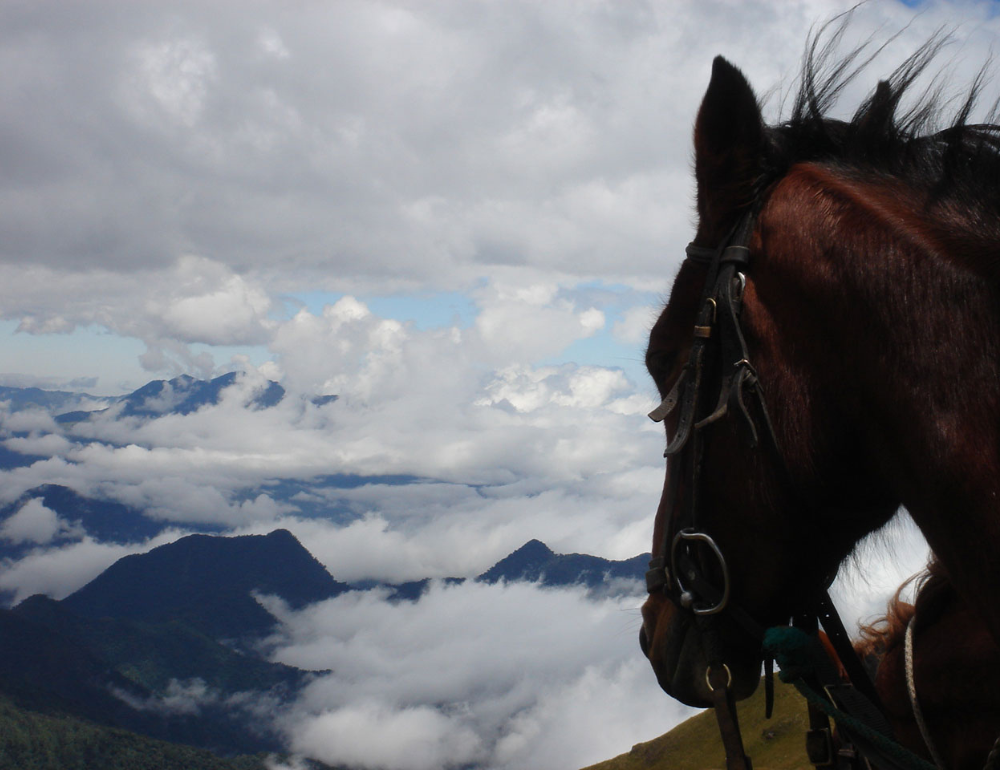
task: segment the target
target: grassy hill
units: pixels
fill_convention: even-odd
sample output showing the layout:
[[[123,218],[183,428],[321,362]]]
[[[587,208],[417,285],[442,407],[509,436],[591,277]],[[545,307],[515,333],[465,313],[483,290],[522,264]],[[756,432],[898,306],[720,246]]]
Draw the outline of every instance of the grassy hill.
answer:
[[[813,770],[805,752],[805,732],[808,728],[806,704],[791,685],[785,685],[775,676],[775,711],[771,720],[765,720],[763,686],[749,699],[738,704],[739,718],[747,753],[752,759],[755,770]],[[725,758],[714,713],[709,709],[687,720],[664,735],[647,742],[635,745],[630,751],[617,757],[591,766],[584,770],[708,770],[725,767]]]

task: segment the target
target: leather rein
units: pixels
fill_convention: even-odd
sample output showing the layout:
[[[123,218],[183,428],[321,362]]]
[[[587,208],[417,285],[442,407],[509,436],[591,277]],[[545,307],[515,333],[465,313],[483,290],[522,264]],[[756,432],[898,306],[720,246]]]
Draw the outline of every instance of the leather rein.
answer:
[[[745,279],[751,260],[749,245],[754,226],[753,212],[746,213],[716,249],[690,245],[686,248],[686,260],[708,267],[688,360],[670,391],[649,417],[659,423],[676,412],[676,426],[663,455],[674,460],[667,481],[668,517],[658,553],[650,562],[646,578],[648,593],[664,595],[695,622],[708,662],[706,676],[727,757],[727,770],[751,770],[752,764],[744,751],[731,684],[733,679],[725,660],[718,619],[725,614],[758,642],[764,639],[765,627],[731,600],[731,580],[725,556],[702,522],[699,498],[703,470],[703,430],[725,417],[735,418],[748,448],[757,449],[763,436],[776,456],[779,472],[789,479],[756,371],[752,365],[740,321]],[[793,625],[815,634],[821,622],[850,679],[847,701],[858,702],[853,712],[829,692],[841,682],[815,682],[820,692],[848,713],[861,713],[882,733],[889,731],[874,685],[856,654],[825,587],[793,621]],[[814,762],[833,761],[833,745],[826,716],[811,717],[813,744],[820,747],[809,752]],[[773,704],[772,659],[765,658],[765,682],[768,718]]]

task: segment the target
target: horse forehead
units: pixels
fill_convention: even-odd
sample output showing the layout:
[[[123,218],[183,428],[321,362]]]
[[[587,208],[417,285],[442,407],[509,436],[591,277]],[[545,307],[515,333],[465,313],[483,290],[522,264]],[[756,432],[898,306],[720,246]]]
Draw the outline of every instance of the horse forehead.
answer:
[[[772,237],[766,239],[771,247],[776,237],[783,242],[801,245],[802,240],[812,241],[825,236],[848,240],[876,227],[885,234],[926,247],[929,236],[928,221],[917,213],[921,210],[922,199],[918,193],[895,180],[862,178],[837,168],[817,163],[804,163],[793,166],[783,178],[775,184],[761,213],[761,232]],[[831,221],[839,222],[839,227],[830,228]]]

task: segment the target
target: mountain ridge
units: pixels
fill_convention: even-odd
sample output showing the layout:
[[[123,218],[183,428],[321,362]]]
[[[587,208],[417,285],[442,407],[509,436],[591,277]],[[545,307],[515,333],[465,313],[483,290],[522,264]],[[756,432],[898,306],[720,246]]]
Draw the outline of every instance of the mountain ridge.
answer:
[[[218,404],[223,390],[230,387],[236,383],[240,373],[230,372],[210,380],[201,380],[188,375],[182,375],[169,380],[154,380],[127,394],[115,398],[109,407],[92,411],[70,411],[55,416],[55,421],[61,424],[74,423],[118,409],[117,417],[157,417],[167,414],[190,415],[205,406]],[[255,390],[247,405],[255,409],[262,409],[274,406],[284,398],[285,389],[275,381],[268,380],[266,386]]]
[[[335,580],[326,569],[288,530],[278,529],[268,534],[228,537],[194,534],[141,554],[124,556],[93,580],[63,600],[65,606],[86,617],[113,617],[154,622],[179,620],[212,638],[226,638],[238,642],[263,635],[274,625],[275,619],[253,598],[252,593],[277,594],[293,608],[332,597],[349,590],[348,585]]]

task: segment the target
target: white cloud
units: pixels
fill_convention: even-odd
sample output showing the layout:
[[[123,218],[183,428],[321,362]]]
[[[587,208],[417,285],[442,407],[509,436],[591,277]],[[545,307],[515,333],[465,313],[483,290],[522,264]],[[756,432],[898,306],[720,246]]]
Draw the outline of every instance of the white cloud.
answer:
[[[614,751],[660,734],[667,724],[694,712],[671,701],[657,687],[636,649],[640,598],[590,601],[578,590],[544,590],[532,585],[484,585],[469,583],[458,586],[433,585],[419,603],[387,604],[377,593],[344,595],[294,613],[276,606],[284,631],[273,640],[275,659],[293,665],[333,671],[311,683],[283,723],[295,749],[331,763],[374,768],[432,768],[477,763],[496,768],[578,767],[609,757]]]
[[[141,114],[153,104],[158,110],[147,117],[151,124],[165,117],[185,128],[193,128],[202,114],[210,85],[217,75],[216,56],[200,41],[182,38],[157,42],[144,42],[134,46],[131,80],[133,102],[131,106]]]
[[[0,524],[0,538],[15,544],[29,543],[44,544],[51,542],[57,535],[83,534],[82,530],[60,519],[57,513],[45,506],[41,498],[31,498]]]
[[[240,276],[226,274],[205,260],[196,260],[189,257],[181,260],[178,271],[186,283],[189,275],[195,279],[197,286],[183,286],[182,296],[171,299],[165,307],[156,309],[166,325],[163,335],[186,342],[204,342],[210,344],[231,345],[258,341],[265,337],[272,323],[267,317],[272,302],[260,287],[250,285]],[[204,286],[207,271],[215,273],[210,285]]]
[[[358,703],[318,715],[293,732],[291,746],[292,750],[320,760],[362,768],[382,768],[394,770],[434,770],[473,763],[482,756],[481,740],[470,727],[430,706],[418,706],[400,709],[389,708],[376,703]]]
[[[648,549],[662,473],[662,431],[643,416],[655,404],[647,381],[631,387],[618,369],[558,362],[583,341],[610,337],[639,350],[652,319],[649,293],[665,293],[691,233],[690,128],[716,52],[742,67],[760,92],[791,85],[808,28],[854,1],[667,3],[326,3],[288,9],[281,3],[127,4],[99,1],[38,14],[22,3],[0,6],[0,126],[8,149],[0,205],[0,314],[27,334],[53,334],[86,327],[144,343],[146,369],[216,375],[221,346],[267,345],[266,361],[216,406],[150,421],[101,419],[59,427],[44,413],[0,414],[5,447],[46,457],[30,467],[0,471],[0,500],[8,504],[44,482],[139,506],[165,521],[220,524],[245,533],[287,526],[341,579],[475,575],[533,536],[557,549],[624,558]],[[293,734],[302,747],[345,762],[352,743],[333,746],[322,731],[353,731],[380,763],[484,761],[498,767],[582,766],[663,731],[671,707],[635,651],[635,616],[611,600],[588,604],[571,592],[437,586],[422,603],[426,622],[369,597],[331,606],[292,615],[278,654],[337,668],[310,691]],[[7,533],[40,547],[0,568],[0,589],[65,596],[123,555],[178,536],[123,547],[82,540],[58,549],[42,547],[65,525],[35,505]],[[969,80],[1000,28],[989,4],[931,2],[867,77],[844,93],[848,113],[873,83],[942,22],[973,21],[954,81]],[[472,299],[474,318],[430,330],[374,311],[359,296],[457,290]],[[870,592],[849,581],[837,585],[850,615],[871,613],[923,547],[905,531],[899,571],[875,558]],[[854,37],[909,22],[913,9],[886,1],[862,5]],[[244,409],[248,387],[280,375],[290,394],[273,410]],[[276,479],[299,481],[305,498],[324,504],[332,521],[303,515],[281,497]],[[640,306],[611,308],[590,296],[594,284],[629,286]],[[356,476],[416,476],[419,484],[361,483]],[[420,646],[398,650],[396,629],[412,624]],[[416,725],[430,737],[423,760],[407,735]],[[312,302],[322,290],[348,294],[319,311]],[[308,306],[286,318],[286,294],[308,297]],[[350,477],[351,484],[311,488],[326,473]],[[332,392],[341,400],[316,408],[307,397]],[[418,672],[445,672],[438,682],[419,680]],[[400,743],[373,743],[394,728]],[[776,116],[781,93],[767,103]]]
[[[136,543],[125,546],[97,542],[88,536],[83,537],[80,541],[48,550],[36,549],[17,561],[5,561],[0,576],[0,589],[13,592],[15,604],[34,594],[44,594],[60,600],[89,582],[119,559],[132,553],[142,552],[177,539],[184,533],[169,531],[143,543]]]
[[[628,344],[641,345],[647,341],[651,330],[659,314],[662,310],[662,306],[653,307],[638,306],[627,309],[622,318],[613,325],[613,333],[617,339]]]

